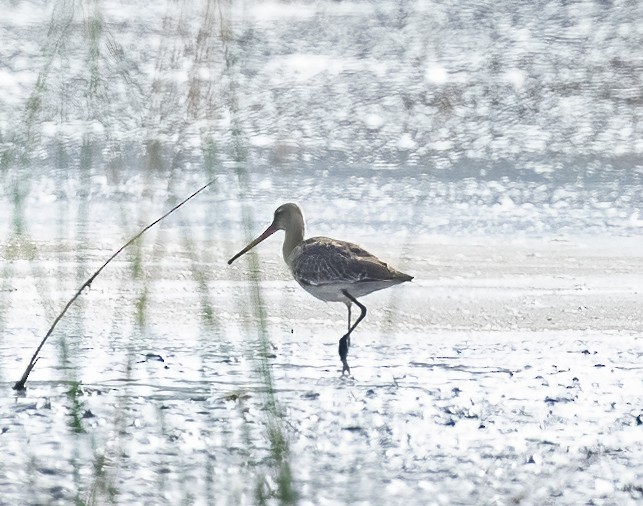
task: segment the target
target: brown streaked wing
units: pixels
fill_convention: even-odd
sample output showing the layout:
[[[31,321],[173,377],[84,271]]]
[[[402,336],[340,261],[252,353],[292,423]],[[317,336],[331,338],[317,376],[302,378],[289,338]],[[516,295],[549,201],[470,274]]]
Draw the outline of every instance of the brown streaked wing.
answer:
[[[291,267],[294,275],[302,283],[316,286],[340,282],[351,283],[362,281],[378,281],[396,278],[398,273],[376,257],[360,247],[352,243],[321,237],[315,237],[302,242],[297,248],[298,250]]]

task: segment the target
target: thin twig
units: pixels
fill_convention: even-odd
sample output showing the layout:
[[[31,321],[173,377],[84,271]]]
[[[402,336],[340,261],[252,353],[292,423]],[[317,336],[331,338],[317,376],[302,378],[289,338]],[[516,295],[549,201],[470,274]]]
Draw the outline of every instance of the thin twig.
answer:
[[[87,279],[68,302],[60,313],[56,318],[33,355],[20,380],[14,384],[13,389],[20,391],[25,390],[25,385],[29,375],[39,359],[38,354],[54,330],[69,308],[81,294],[85,288],[89,288],[94,280],[111,261],[125,249],[144,234],[148,230],[174,212],[215,182],[213,179],[194,192],[159,218],[145,227],[123,245],[104,262],[99,269],[94,272],[91,277]]]

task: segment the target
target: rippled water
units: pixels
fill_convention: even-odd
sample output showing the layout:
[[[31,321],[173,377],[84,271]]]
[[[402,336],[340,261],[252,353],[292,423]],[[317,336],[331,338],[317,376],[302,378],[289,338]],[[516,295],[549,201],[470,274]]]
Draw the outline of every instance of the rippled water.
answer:
[[[137,2],[136,7],[118,2],[59,2],[5,2],[0,20],[0,135],[2,271],[0,302],[0,504],[240,504],[300,502],[307,504],[635,504],[643,498],[641,359],[643,267],[643,72],[641,59],[643,6],[640,2],[525,2],[500,5],[489,2]],[[345,308],[325,305],[303,293],[285,270],[277,240],[266,241],[253,256],[229,268],[224,261],[267,225],[277,204],[291,199],[303,205],[311,233],[354,240],[416,277],[413,282],[366,298],[369,314],[354,336],[349,358],[354,378],[341,378],[336,344],[345,327]],[[23,394],[10,389],[58,312],[79,286],[118,246],[185,196],[214,177],[213,186],[118,257],[71,308],[45,347]]]

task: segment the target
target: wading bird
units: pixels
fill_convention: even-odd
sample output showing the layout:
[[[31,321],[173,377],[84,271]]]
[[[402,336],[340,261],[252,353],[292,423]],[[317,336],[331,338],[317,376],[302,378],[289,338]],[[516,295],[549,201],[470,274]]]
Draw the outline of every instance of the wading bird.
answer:
[[[315,237],[304,240],[305,224],[301,209],[295,203],[287,203],[276,209],[272,223],[263,233],[230,259],[228,265],[280,229],[286,231],[282,250],[284,259],[291,271],[294,278],[305,290],[318,299],[328,302],[343,302],[348,308],[348,331],[339,341],[339,353],[343,366],[342,374],[346,373],[350,374],[347,357],[351,334],[366,315],[366,307],[356,299],[378,290],[412,280],[412,276],[396,270],[355,244],[324,237]],[[355,323],[351,327],[351,307],[353,303],[358,306],[361,312]]]

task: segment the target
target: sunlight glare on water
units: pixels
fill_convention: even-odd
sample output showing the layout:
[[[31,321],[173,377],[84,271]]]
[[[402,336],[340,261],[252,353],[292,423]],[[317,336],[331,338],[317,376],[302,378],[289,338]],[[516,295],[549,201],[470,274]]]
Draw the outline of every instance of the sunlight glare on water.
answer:
[[[643,266],[643,75],[640,58],[642,2],[557,1],[526,3],[403,1],[236,2],[57,2],[9,2],[0,17],[0,140],[2,271],[0,302],[0,504],[637,504],[642,500],[641,357]],[[313,300],[293,280],[281,257],[280,237],[271,238],[230,267],[225,261],[269,225],[276,206],[289,200],[302,204],[309,232],[357,242],[416,279],[364,299],[369,314],[350,339],[351,378],[341,378],[337,344],[346,327],[346,307]],[[10,389],[59,312],[83,282],[127,239],[212,178],[211,188],[144,235],[110,264],[68,311],[47,343],[23,393]]]

